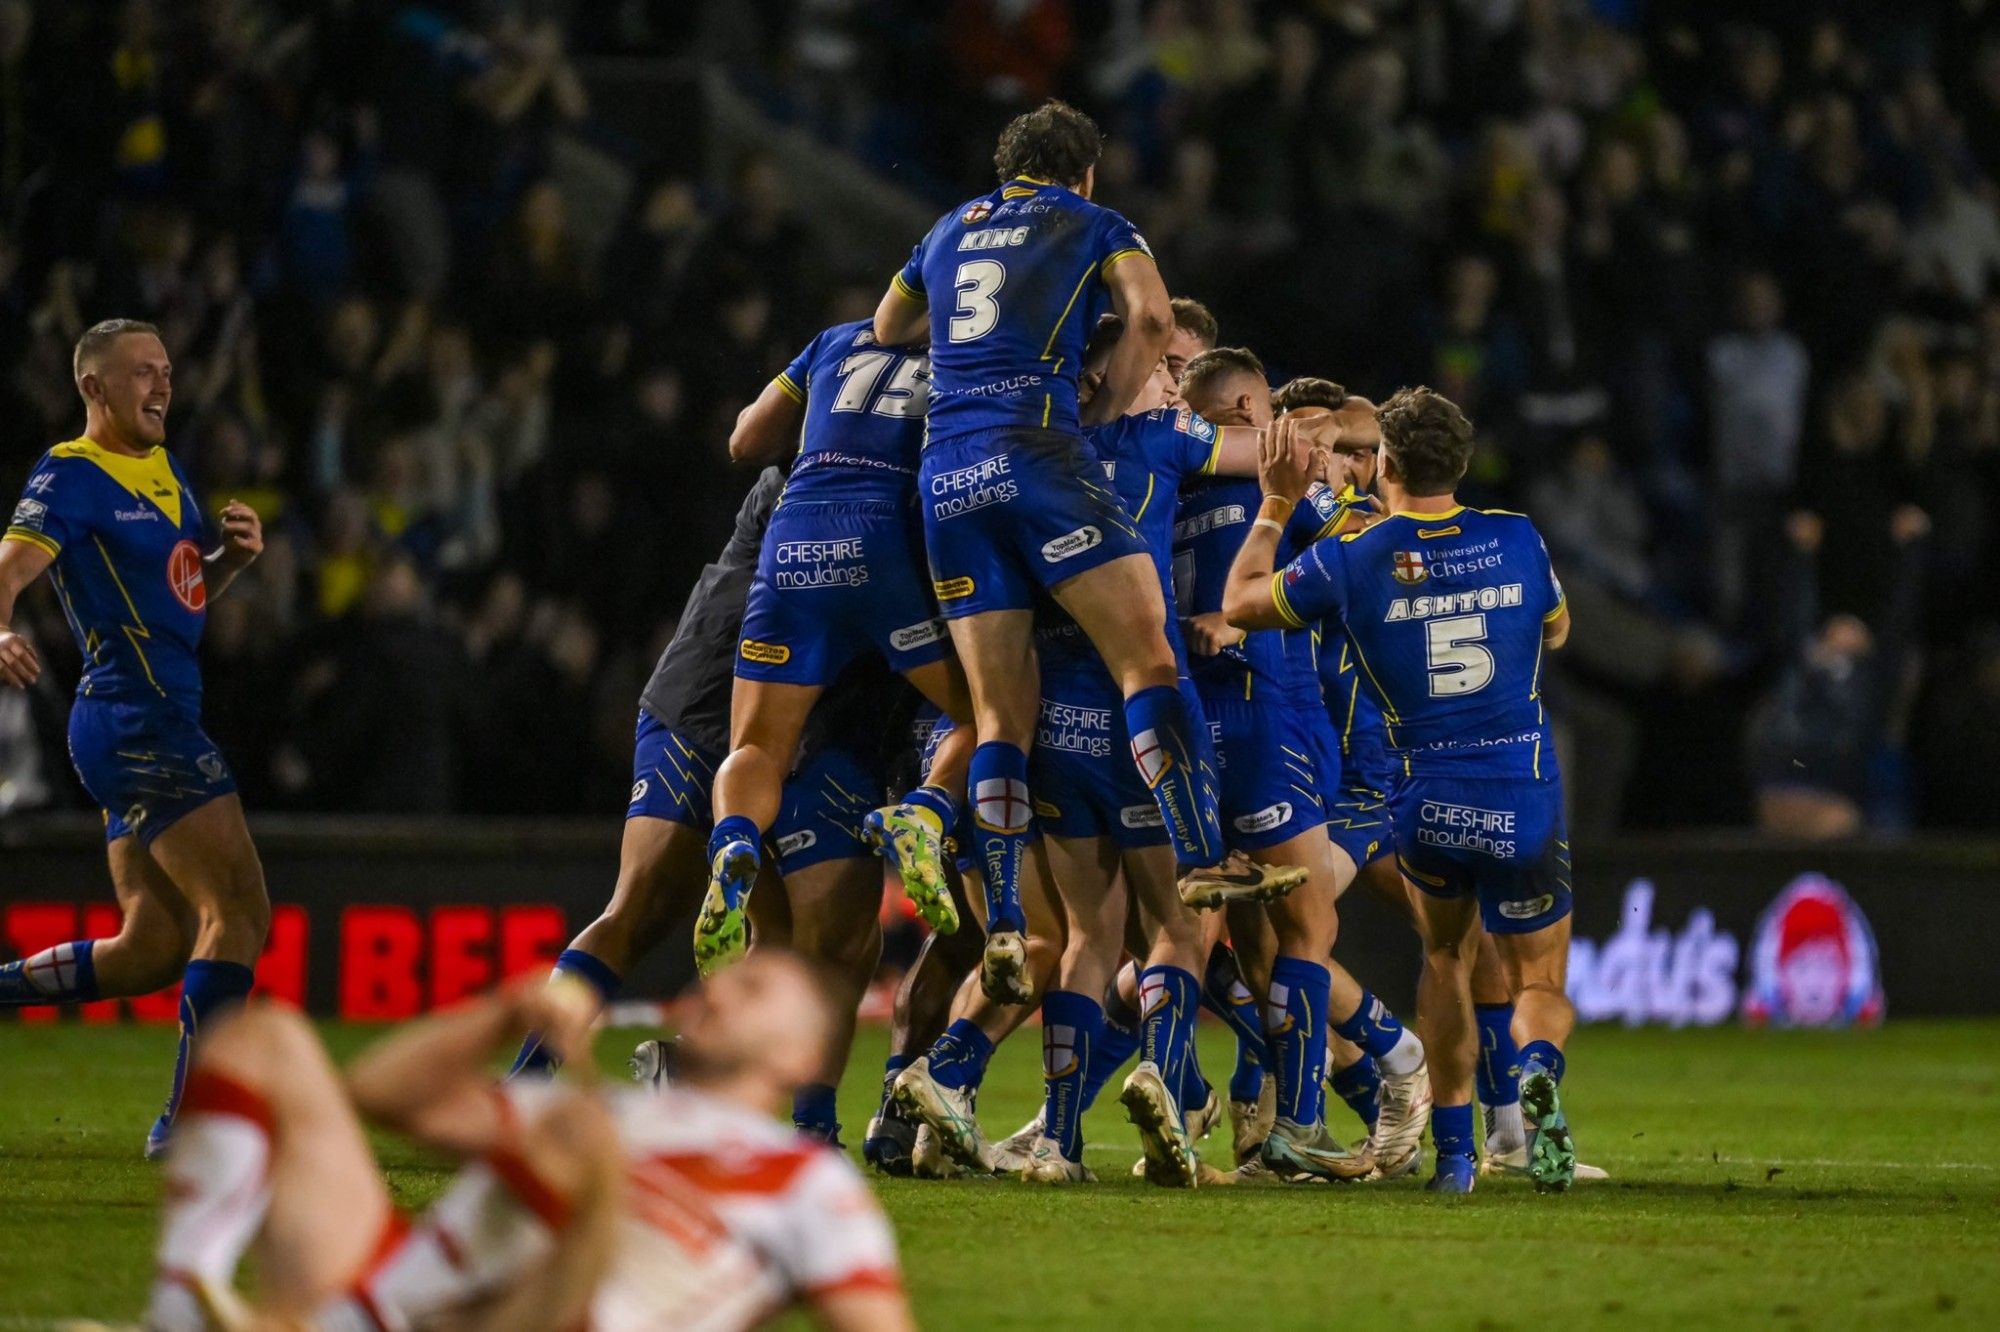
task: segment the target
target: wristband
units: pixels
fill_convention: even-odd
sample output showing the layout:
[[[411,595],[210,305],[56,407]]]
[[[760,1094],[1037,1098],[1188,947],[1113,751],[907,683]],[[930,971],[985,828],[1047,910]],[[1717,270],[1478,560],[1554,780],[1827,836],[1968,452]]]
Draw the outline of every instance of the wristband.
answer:
[[[1271,517],[1278,521],[1282,522],[1290,517],[1295,507],[1295,502],[1282,495],[1266,492],[1260,500],[1259,517]],[[1278,507],[1275,514],[1270,513],[1270,506],[1275,503]]]
[[[1285,524],[1272,519],[1260,516],[1253,524],[1253,528],[1268,528],[1278,535],[1282,536],[1285,530]]]

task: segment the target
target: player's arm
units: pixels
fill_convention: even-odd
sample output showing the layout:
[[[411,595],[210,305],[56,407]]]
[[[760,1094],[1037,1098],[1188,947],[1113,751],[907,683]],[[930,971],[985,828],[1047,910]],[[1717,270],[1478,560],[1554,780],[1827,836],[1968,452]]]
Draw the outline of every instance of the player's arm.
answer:
[[[1209,471],[1218,476],[1249,477],[1259,474],[1261,448],[1268,430],[1264,427],[1230,425],[1217,428],[1216,446]],[[1341,428],[1337,419],[1330,413],[1319,412],[1292,417],[1294,430],[1307,447],[1325,451],[1330,455],[1340,438]]]
[[[0,684],[26,688],[35,684],[41,672],[41,664],[31,643],[11,627],[19,595],[50,566],[56,555],[41,540],[10,536],[0,540]]]
[[[786,373],[772,380],[754,401],[744,407],[738,416],[728,443],[730,456],[733,462],[762,466],[779,462],[797,447],[805,414],[806,390]]]
[[[1288,417],[1275,423],[1262,445],[1259,474],[1265,493],[1256,519],[1230,567],[1224,588],[1223,613],[1230,624],[1242,630],[1301,627],[1306,617],[1284,600],[1274,575],[1279,542],[1311,482],[1315,456],[1298,435]]]
[[[489,1064],[496,1054],[513,1047],[534,1031],[549,1050],[573,1067],[587,1070],[591,1024],[598,1006],[576,981],[535,978],[406,1025],[356,1058],[347,1070],[346,1081],[356,1109],[369,1120],[438,1149],[462,1156],[485,1156],[513,1141],[518,1132],[511,1103],[494,1090]]]
[[[205,558],[206,569],[204,580],[212,596],[220,596],[262,552],[264,545],[259,516],[249,506],[232,498],[224,507],[221,516],[221,544]]]
[[[1545,617],[1542,638],[1545,649],[1552,651],[1562,648],[1569,637],[1571,626],[1571,617],[1566,601],[1559,605]]]
[[[1124,331],[1112,351],[1100,385],[1080,416],[1085,426],[1107,423],[1123,415],[1153,374],[1171,334],[1173,322],[1170,298],[1153,260],[1142,250],[1132,249],[1112,255],[1100,277],[1109,292],[1114,312],[1123,320]]]
[[[916,1326],[905,1296],[900,1289],[877,1289],[858,1287],[844,1289],[813,1299],[812,1306],[814,1321],[831,1332],[903,1332]]]
[[[929,339],[929,315],[928,298],[923,284],[922,265],[924,242],[920,241],[885,293],[874,316],[873,331],[877,343],[886,346],[898,346]]]

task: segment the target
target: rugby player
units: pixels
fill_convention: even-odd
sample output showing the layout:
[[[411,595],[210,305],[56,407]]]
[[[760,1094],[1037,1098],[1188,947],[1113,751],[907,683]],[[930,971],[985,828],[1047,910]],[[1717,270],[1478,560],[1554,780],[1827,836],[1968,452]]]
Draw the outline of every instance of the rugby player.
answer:
[[[1200,799],[1192,725],[1181,693],[1158,579],[1141,537],[1081,439],[1081,427],[1117,420],[1155,371],[1173,328],[1170,301],[1145,242],[1124,218],[1091,202],[1101,141],[1093,121],[1053,100],[1009,123],[994,154],[1000,187],[945,214],[916,248],[881,300],[872,328],[879,344],[900,345],[930,337],[933,380],[919,479],[926,545],[936,593],[969,683],[979,737],[969,775],[990,926],[981,973],[997,999],[1018,1001],[1027,956],[1017,882],[1034,821],[1027,760],[1039,713],[1031,608],[1044,589],[1079,623],[1116,681],[1136,764],[1184,863],[1213,874],[1223,855],[1214,807]],[[1127,328],[1087,409],[1079,403],[1077,382],[1086,336],[1108,304]]]
[[[30,641],[9,627],[20,592],[48,570],[85,664],[69,719],[69,750],[80,780],[103,812],[111,877],[123,918],[116,937],[66,942],[0,968],[0,1007],[43,1005],[142,995],[182,981],[179,1048],[166,1106],[148,1133],[146,1155],[158,1157],[172,1130],[191,1047],[215,1015],[249,995],[271,916],[263,873],[229,766],[202,728],[198,646],[210,597],[221,595],[263,549],[260,519],[247,505],[230,499],[212,528],[165,442],[173,367],[155,327],[139,321],[114,319],[89,327],[74,347],[73,378],[87,410],[83,435],[52,448],[36,462],[0,544],[0,684],[32,688],[42,669]]]
[[[760,867],[762,841],[780,812],[781,791],[810,712],[832,680],[861,653],[876,652],[946,714],[969,723],[970,697],[922,573],[922,539],[913,508],[915,475],[928,396],[929,362],[919,348],[879,346],[865,320],[823,330],[741,413],[730,442],[732,459],[774,463],[797,448],[798,457],[765,537],[736,652],[729,755],[715,772],[709,886],[695,929],[695,957],[705,975],[741,955],[749,940],[744,904]],[[925,785],[880,813],[870,813],[871,830],[927,925],[949,934],[959,925],[942,855],[943,836],[953,827],[975,736],[963,726],[944,743]]]
[[[1355,876],[1353,860],[1333,849],[1327,827],[1339,784],[1339,746],[1326,714],[1310,633],[1265,631],[1234,637],[1235,641],[1194,660],[1203,711],[1212,719],[1220,763],[1224,836],[1252,858],[1309,870],[1308,888],[1268,907],[1277,938],[1264,1023],[1275,1063],[1277,1118],[1261,1154],[1264,1165],[1286,1179],[1343,1179],[1406,1173],[1415,1167],[1430,1101],[1423,1043],[1330,956],[1338,929],[1337,899]],[[1251,482],[1214,481],[1182,498],[1176,553],[1184,611],[1199,622],[1223,611],[1229,569],[1249,532],[1268,533],[1290,553],[1341,528],[1347,509],[1324,484],[1305,489],[1280,516],[1274,503],[1253,522],[1255,486]],[[1189,406],[1217,423],[1271,427],[1273,400],[1261,361],[1244,348],[1217,348],[1195,358],[1180,388]],[[1381,1105],[1369,1147],[1351,1154],[1340,1149],[1325,1129],[1322,1079],[1329,1035],[1334,1033],[1377,1062],[1383,1078]],[[1336,420],[1323,406],[1298,405],[1279,419],[1270,438],[1288,442],[1304,420]],[[1337,1063],[1353,1066],[1360,1057],[1351,1052]]]
[[[1317,542],[1275,574],[1278,528],[1308,487],[1311,462],[1276,435],[1264,451],[1262,516],[1270,523],[1252,530],[1230,570],[1224,608],[1230,623],[1244,629],[1303,628],[1322,616],[1337,618],[1381,707],[1397,773],[1388,803],[1399,865],[1410,885],[1426,955],[1419,1000],[1438,1059],[1433,1133],[1438,1165],[1429,1187],[1438,1192],[1469,1193],[1477,1173],[1472,1103],[1477,1045],[1470,981],[1483,917],[1514,999],[1512,1034],[1521,1048],[1520,1100],[1528,1129],[1528,1169],[1540,1190],[1565,1191],[1574,1178],[1577,1157],[1558,1093],[1574,1012],[1564,992],[1572,900],[1559,775],[1539,688],[1541,657],[1567,640],[1570,616],[1538,532],[1519,514],[1467,509],[1454,496],[1473,453],[1472,426],[1454,404],[1426,388],[1402,389],[1381,407],[1378,481],[1390,514],[1365,530]]]
[[[633,782],[626,808],[618,874],[609,904],[557,957],[554,973],[586,982],[602,1004],[616,998],[625,973],[693,912],[706,883],[711,781],[727,744],[734,658],[763,537],[786,481],[782,471],[766,467],[740,506],[732,535],[691,591],[673,635],[641,695],[634,741]],[[864,822],[884,791],[883,727],[908,690],[873,659],[857,663],[827,694],[810,718],[798,768],[785,788],[778,820],[768,834],[778,862],[764,871],[772,886],[762,899],[772,915],[786,907],[788,945],[825,967],[829,983],[858,1002],[879,960],[880,862],[868,843]],[[835,1090],[848,1053],[855,1004],[844,1004],[826,1071],[800,1089],[794,1117],[803,1131],[831,1140],[837,1137]],[[531,1033],[514,1062],[514,1074],[553,1072],[554,1058]]]
[[[801,1140],[771,1119],[795,1085],[823,1065],[834,1014],[806,964],[762,946],[747,962],[710,981],[684,1003],[669,1090],[599,1090],[562,1083],[491,1083],[485,1062],[528,1029],[587,1069],[594,1000],[579,982],[519,985],[412,1023],[360,1056],[342,1079],[302,1016],[274,1005],[253,1005],[219,1026],[198,1053],[171,1155],[147,1326],[161,1332],[211,1327],[304,1327],[353,1332],[435,1326],[748,1329],[795,1305],[834,1329],[908,1329],[891,1228],[856,1171],[836,1151]],[[400,1216],[364,1136],[364,1120],[463,1162],[455,1179],[420,1217]],[[234,1294],[231,1275],[254,1244],[257,1308]]]

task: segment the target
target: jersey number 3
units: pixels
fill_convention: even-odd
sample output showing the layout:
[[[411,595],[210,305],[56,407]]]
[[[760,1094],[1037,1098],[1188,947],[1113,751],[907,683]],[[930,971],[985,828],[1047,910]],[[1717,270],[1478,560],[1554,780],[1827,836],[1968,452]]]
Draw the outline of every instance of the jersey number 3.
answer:
[[[988,259],[964,261],[958,268],[954,281],[957,300],[956,312],[948,324],[949,340],[954,343],[970,342],[981,338],[991,331],[998,321],[999,313],[996,295],[1006,280],[1006,270],[1000,262]]]
[[[1429,693],[1432,698],[1448,698],[1477,692],[1492,681],[1495,663],[1491,651],[1481,645],[1487,636],[1486,616],[1475,614],[1426,621],[1426,652]]]

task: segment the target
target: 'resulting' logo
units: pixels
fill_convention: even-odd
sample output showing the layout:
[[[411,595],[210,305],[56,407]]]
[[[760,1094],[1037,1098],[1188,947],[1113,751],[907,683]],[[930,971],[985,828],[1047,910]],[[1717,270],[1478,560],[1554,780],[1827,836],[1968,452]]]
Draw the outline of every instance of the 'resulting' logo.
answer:
[[[204,565],[199,549],[192,541],[182,540],[175,545],[169,554],[167,566],[167,579],[169,587],[178,601],[188,612],[199,613],[205,609],[206,591],[203,573]]]
[[[1820,874],[1809,873],[1792,880],[1760,918],[1750,953],[1750,976],[1741,1005],[1742,1018],[1748,1024],[1787,1027],[1877,1026],[1883,1018],[1885,999],[1878,954],[1870,925],[1852,897],[1838,884]]]

